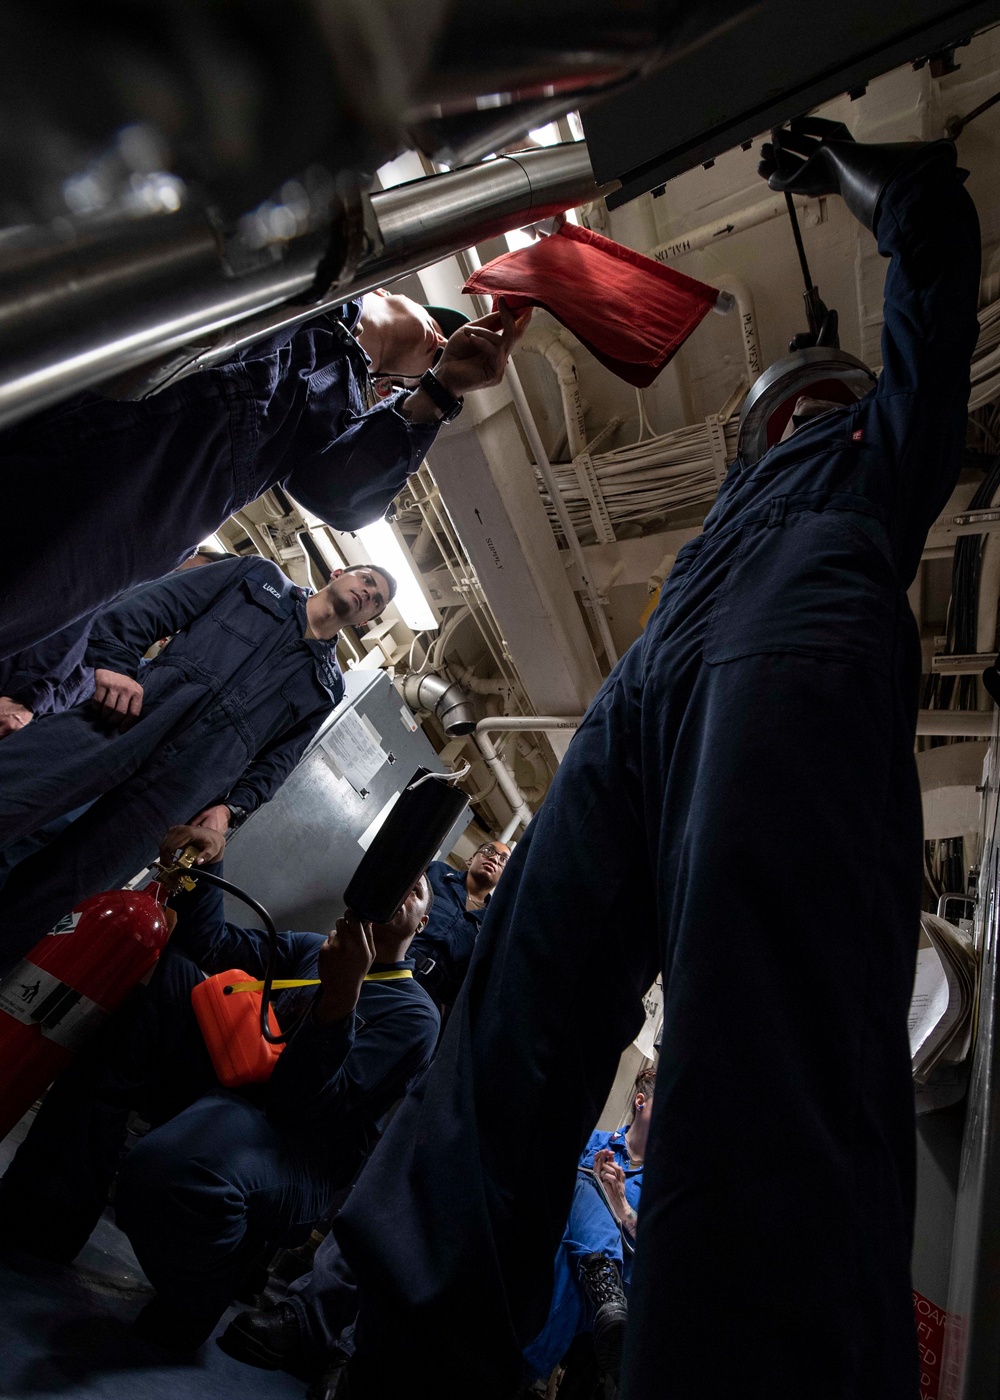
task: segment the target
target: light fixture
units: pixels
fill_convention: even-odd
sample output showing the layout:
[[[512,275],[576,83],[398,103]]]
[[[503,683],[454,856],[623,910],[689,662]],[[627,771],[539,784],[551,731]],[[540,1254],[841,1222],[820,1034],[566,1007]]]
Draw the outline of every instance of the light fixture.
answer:
[[[230,548],[218,534],[212,534],[200,543],[199,548],[206,548],[214,550],[220,553],[231,553]]]
[[[437,630],[441,624],[426,595],[421,581],[413,568],[408,552],[404,549],[394,528],[384,519],[356,531],[357,538],[363,543],[368,556],[367,562],[373,565],[382,564],[395,576],[398,587],[393,602],[406,625],[415,632]]]

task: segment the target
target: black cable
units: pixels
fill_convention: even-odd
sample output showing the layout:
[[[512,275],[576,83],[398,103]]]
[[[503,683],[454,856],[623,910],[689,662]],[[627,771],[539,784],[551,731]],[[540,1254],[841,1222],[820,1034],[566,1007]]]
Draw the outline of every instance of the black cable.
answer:
[[[263,1038],[270,1044],[285,1044],[291,1037],[309,1012],[304,1012],[290,1029],[281,1034],[275,1035],[271,1032],[268,1023],[268,1016],[278,948],[277,930],[269,913],[257,900],[227,880],[202,868],[192,867],[184,873],[214,885],[247,905],[263,920],[269,943],[267,961],[263,983],[260,1018],[260,1027]]]
[[[785,190],[784,195],[793,233],[797,253],[804,282],[805,291],[807,295],[812,291],[813,285],[796,212],[791,193]]]

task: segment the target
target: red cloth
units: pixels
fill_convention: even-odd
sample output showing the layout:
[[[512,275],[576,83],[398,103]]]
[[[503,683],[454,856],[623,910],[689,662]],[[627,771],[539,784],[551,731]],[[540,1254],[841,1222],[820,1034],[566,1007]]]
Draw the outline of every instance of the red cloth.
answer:
[[[503,297],[514,311],[529,305],[542,306],[576,335],[606,367],[630,384],[641,388],[650,385],[716,302],[718,291],[594,232],[568,222],[555,233],[525,248],[497,257],[469,278],[463,291],[484,294]]]

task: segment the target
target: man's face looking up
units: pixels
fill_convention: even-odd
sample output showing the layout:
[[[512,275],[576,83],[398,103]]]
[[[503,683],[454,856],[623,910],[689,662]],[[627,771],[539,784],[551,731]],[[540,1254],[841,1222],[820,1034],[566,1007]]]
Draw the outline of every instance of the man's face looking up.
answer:
[[[334,572],[326,588],[337,619],[342,625],[349,624],[359,626],[369,622],[383,611],[388,601],[388,583],[376,568],[363,567],[358,569],[338,570]]]

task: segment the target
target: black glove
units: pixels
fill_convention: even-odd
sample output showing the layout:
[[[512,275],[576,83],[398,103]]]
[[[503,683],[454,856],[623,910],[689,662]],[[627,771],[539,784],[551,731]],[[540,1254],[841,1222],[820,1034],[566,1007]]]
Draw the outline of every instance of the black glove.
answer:
[[[856,143],[844,124],[814,117],[794,119],[788,127],[773,130],[771,141],[762,147],[759,172],[773,190],[814,197],[839,193],[857,218],[871,230],[875,230],[881,196],[894,177],[931,144],[944,146],[951,143]]]
[[[771,142],[762,145],[758,174],[767,179],[770,189],[781,192],[786,191],[812,197],[840,193],[840,183],[836,167],[832,161],[826,143],[833,142],[855,144],[851,133],[843,123],[817,118],[794,119],[787,128],[778,128],[772,131]]]

